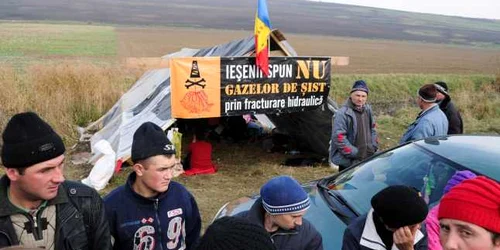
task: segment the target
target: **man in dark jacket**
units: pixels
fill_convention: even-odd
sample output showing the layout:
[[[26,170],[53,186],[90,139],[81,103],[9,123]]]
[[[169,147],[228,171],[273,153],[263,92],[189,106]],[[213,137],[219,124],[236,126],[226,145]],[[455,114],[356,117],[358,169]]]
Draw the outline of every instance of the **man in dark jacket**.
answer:
[[[448,85],[444,82],[437,82],[435,83],[438,93],[437,91],[436,99],[439,106],[446,116],[449,123],[448,128],[447,134],[463,134],[463,122],[460,113],[457,109],[452,101],[450,96],[448,92]]]
[[[358,80],[354,84],[351,90],[350,96],[343,106],[336,113],[334,117],[333,122],[329,156],[330,160],[330,165],[334,168],[340,171],[374,154],[378,148],[378,143],[375,121],[372,110],[370,105],[366,104],[369,91],[367,84],[362,80]]]
[[[400,250],[411,250],[415,249],[422,250],[427,250],[427,237],[425,231],[421,231],[421,224],[425,219],[428,212],[427,204],[417,191],[410,187],[404,186],[390,186],[375,194],[371,201],[372,208],[367,214],[356,219],[348,225],[344,233],[342,250],[366,250],[371,249],[376,250],[395,249],[395,247]]]
[[[23,245],[22,247],[58,250],[75,249],[111,249],[111,243],[108,223],[106,219],[101,198],[96,191],[82,184],[66,181],[63,176],[64,156],[65,148],[60,136],[55,133],[52,128],[35,113],[30,112],[14,115],[8,123],[3,133],[2,162],[5,168],[5,174],[0,181],[0,248],[8,246]]]
[[[270,235],[277,249],[300,250],[323,250],[322,237],[312,224],[305,219],[303,217],[310,205],[309,197],[297,181],[288,176],[280,176],[272,179],[262,186],[260,193],[261,196],[253,205],[250,210],[236,215],[247,218],[252,222],[264,228]]]
[[[106,211],[110,224],[111,234],[114,240],[113,249],[121,250],[146,249],[150,250],[159,249],[168,249],[172,250],[191,249],[200,237],[201,219],[197,205],[193,196],[180,184],[171,180],[177,163],[175,157],[175,148],[161,128],[154,123],[146,122],[139,127],[134,134],[132,145],[132,158],[134,171],[129,176],[126,184],[115,189],[104,199]]]

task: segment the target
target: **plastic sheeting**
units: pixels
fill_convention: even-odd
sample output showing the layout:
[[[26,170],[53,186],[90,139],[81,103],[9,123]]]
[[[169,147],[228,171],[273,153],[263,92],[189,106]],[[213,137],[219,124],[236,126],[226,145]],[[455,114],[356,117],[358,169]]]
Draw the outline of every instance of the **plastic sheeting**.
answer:
[[[97,142],[95,146],[94,151],[101,153],[102,155],[98,160],[90,172],[88,177],[82,180],[82,184],[83,183],[99,191],[100,190],[104,189],[113,175],[115,167],[115,153],[111,147],[111,146],[106,140],[102,140]]]
[[[101,140],[107,141],[116,154],[116,161],[127,161],[130,157],[132,140],[135,130],[143,123],[149,121],[154,123],[166,130],[174,123],[175,119],[171,118],[170,95],[170,70],[166,68],[146,72],[120,100],[100,119],[86,128],[86,133],[98,130],[90,139],[92,149]],[[270,121],[282,130],[287,131],[289,135],[297,138],[308,149],[323,155],[328,155],[328,144],[331,131],[331,121],[332,111],[330,106],[316,111],[274,115],[267,115]],[[246,38],[204,49],[190,49],[186,48],[174,53],[162,57],[166,59],[173,57],[208,56],[246,56],[254,52],[254,37],[250,36]],[[271,48],[281,49],[285,55],[298,56],[279,31],[273,31],[271,42]],[[100,158],[102,153],[93,151],[94,159]]]

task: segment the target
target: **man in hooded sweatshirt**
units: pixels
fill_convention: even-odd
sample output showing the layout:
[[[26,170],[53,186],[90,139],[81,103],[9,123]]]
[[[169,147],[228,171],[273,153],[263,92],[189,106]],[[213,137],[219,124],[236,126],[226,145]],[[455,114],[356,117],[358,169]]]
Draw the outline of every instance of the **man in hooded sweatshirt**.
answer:
[[[201,228],[201,219],[196,201],[192,194],[181,184],[172,180],[176,165],[175,148],[161,128],[152,122],[145,122],[134,133],[132,145],[131,157],[134,164],[132,167],[134,171],[129,176],[125,184],[117,188],[107,195],[104,200],[107,217],[109,221],[111,234],[114,241],[113,249],[120,250],[145,249],[156,250],[162,249],[181,250],[190,250],[199,239]]]

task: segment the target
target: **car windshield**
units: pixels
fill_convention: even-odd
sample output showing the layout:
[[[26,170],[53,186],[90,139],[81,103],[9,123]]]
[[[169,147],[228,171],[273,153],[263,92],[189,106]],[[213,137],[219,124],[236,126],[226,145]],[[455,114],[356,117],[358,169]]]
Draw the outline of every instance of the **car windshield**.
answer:
[[[385,187],[392,185],[404,185],[411,186],[419,190],[428,204],[432,206],[438,202],[442,195],[444,187],[453,174],[458,170],[463,170],[463,167],[417,146],[413,145],[407,145],[381,154],[358,166],[340,174],[326,183],[326,187],[330,190],[329,192],[342,196],[348,206],[358,214],[364,214],[368,212],[371,207],[370,203],[372,196]]]

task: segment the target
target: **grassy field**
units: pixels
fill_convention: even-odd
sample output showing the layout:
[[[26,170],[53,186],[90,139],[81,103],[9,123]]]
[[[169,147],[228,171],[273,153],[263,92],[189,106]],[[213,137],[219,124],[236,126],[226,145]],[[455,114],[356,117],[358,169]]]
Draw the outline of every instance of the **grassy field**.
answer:
[[[101,57],[99,58],[116,56],[116,34],[113,27],[109,26],[94,26],[78,24],[50,24],[30,23],[0,22],[0,63],[5,62],[17,65],[21,63],[47,61],[47,59],[59,59],[69,57]]]
[[[500,21],[496,20],[466,18],[408,12],[314,1],[296,0],[274,0],[268,2],[269,13],[273,28],[278,28],[287,33],[295,33],[382,39],[412,41],[423,41],[444,44],[472,45],[499,48]],[[69,4],[64,0],[46,0],[42,1],[0,1],[0,19],[29,20],[68,20],[92,23],[107,23],[127,25],[188,27],[206,29],[245,30],[252,34],[256,6],[255,1],[213,0],[208,5],[205,0],[174,0],[164,1],[116,0],[83,0]],[[170,42],[178,38],[173,36],[164,41]]]
[[[346,66],[333,68],[333,74],[378,74],[382,73],[461,74],[494,74],[500,72],[500,49],[482,48],[444,45],[416,42],[407,42],[384,40],[356,39],[352,38],[314,35],[290,34],[282,30],[290,43],[300,56],[350,56],[350,64]],[[118,39],[118,56],[123,57],[148,57],[164,55],[175,52],[183,48],[202,48],[252,36],[249,31],[232,31],[204,29],[144,27],[117,27],[116,31]]]
[[[28,110],[37,111],[62,135],[68,147],[67,156],[70,160],[74,151],[70,148],[78,141],[76,126],[83,126],[103,115],[137,79],[143,72],[124,67],[121,59],[129,57],[158,56],[176,51],[183,47],[205,47],[246,36],[248,32],[238,32],[168,28],[150,29],[84,25],[55,24],[45,25],[40,24],[6,25],[1,23],[0,34],[9,34],[9,39],[2,35],[0,39],[2,44],[10,44],[8,49],[0,50],[0,130],[4,128],[7,121],[15,113]],[[463,116],[466,132],[472,134],[500,134],[500,79],[498,73],[500,59],[497,50],[385,41],[351,40],[344,38],[316,36],[292,35],[288,38],[300,55],[351,55],[351,66],[335,69],[332,76],[331,96],[339,103],[344,102],[352,83],[357,79],[365,79],[370,87],[369,101],[374,105],[382,149],[396,145],[405,128],[412,122],[419,111],[414,102],[415,91],[424,83],[442,80],[448,83],[452,97]],[[214,145],[214,158],[219,168],[219,173],[207,176],[179,177],[175,180],[184,184],[196,197],[206,226],[220,207],[226,202],[244,195],[258,192],[259,187],[271,177],[281,174],[291,175],[301,181],[316,179],[331,174],[332,170],[325,166],[297,168],[282,167],[280,163],[288,156],[281,154],[268,154],[262,151],[259,143],[248,143],[238,144],[220,143]],[[90,170],[90,166],[72,166],[69,159],[66,174],[68,179],[80,179],[86,176]],[[112,179],[104,194],[123,182],[131,169],[125,169]],[[16,64],[12,59],[29,61],[29,63]],[[46,40],[54,39],[49,42],[35,42]],[[96,39],[86,39],[87,35]]]

